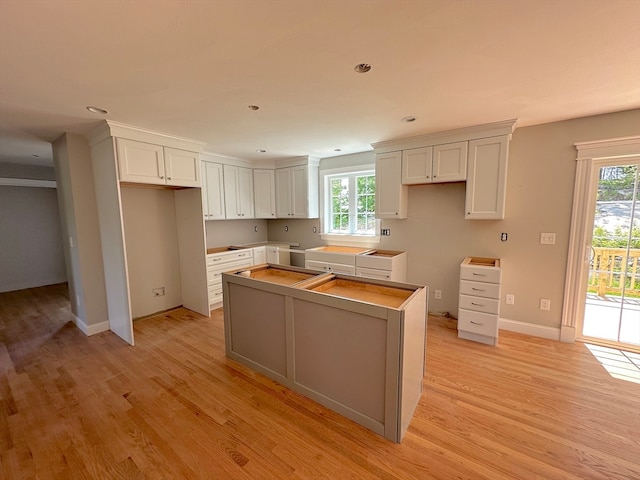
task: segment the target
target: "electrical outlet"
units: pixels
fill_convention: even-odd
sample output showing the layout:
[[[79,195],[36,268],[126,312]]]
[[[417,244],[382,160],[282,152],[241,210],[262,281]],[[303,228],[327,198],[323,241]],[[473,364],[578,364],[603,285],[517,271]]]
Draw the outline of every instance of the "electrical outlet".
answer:
[[[515,303],[515,296],[512,294],[506,294],[506,304],[510,305],[514,305]]]
[[[165,295],[165,288],[163,287],[158,288],[152,289],[152,293],[154,297],[163,296]]]
[[[504,232],[502,233],[501,234],[501,240],[502,242],[506,242],[508,239],[508,233]]]
[[[381,236],[390,236],[390,229],[386,228],[388,229],[381,229]]]
[[[554,233],[541,233],[540,236],[540,244],[544,244],[551,245],[555,244],[556,238],[556,234]]]
[[[440,290],[435,290],[434,293],[434,298],[439,300],[442,299],[442,291]]]
[[[550,309],[550,299],[541,298],[540,301],[540,307],[539,305],[540,310],[549,311]]]

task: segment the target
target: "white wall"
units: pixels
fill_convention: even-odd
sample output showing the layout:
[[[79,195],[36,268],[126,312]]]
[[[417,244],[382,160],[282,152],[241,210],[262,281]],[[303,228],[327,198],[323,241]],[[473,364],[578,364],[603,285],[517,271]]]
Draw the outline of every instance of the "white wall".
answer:
[[[181,281],[175,206],[174,191],[170,190],[125,186],[121,186],[121,193],[126,252],[131,303],[131,312],[134,319],[182,305]],[[152,289],[165,287],[165,296],[153,296]]]
[[[56,189],[8,186],[0,186],[0,292],[4,292],[66,282],[66,272]]]

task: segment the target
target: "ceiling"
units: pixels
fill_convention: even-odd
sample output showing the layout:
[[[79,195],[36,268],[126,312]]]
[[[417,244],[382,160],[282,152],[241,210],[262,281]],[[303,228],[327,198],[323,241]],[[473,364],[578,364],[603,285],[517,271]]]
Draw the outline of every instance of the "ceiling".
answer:
[[[261,0],[0,0],[0,162],[52,165],[50,143],[64,132],[86,134],[103,118],[206,142],[205,151],[255,161],[306,155],[325,157],[367,150],[374,142],[515,118],[522,126],[640,107],[640,0]],[[354,66],[363,62],[373,66],[368,74],[355,73]],[[91,105],[108,109],[108,115],[97,115],[85,110]],[[416,116],[415,123],[400,122],[404,116]]]

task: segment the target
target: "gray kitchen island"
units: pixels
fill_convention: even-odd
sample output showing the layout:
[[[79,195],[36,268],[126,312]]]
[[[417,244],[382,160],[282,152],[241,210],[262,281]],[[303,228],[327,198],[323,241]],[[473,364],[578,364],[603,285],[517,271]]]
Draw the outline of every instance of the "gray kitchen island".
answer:
[[[426,343],[427,287],[351,276],[324,273],[293,267],[265,264],[223,274],[225,342],[227,356],[258,371],[292,389],[347,417],[392,441],[400,442],[406,431],[422,393]]]

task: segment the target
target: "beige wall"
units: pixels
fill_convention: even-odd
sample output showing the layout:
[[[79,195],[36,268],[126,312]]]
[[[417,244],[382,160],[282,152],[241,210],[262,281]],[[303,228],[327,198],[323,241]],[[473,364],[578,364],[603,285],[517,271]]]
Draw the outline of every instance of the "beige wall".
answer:
[[[56,188],[40,188],[16,186],[0,186],[0,292],[10,291],[66,282],[66,272],[57,193]]]
[[[515,129],[511,142],[508,172],[506,219],[496,221],[464,219],[465,183],[409,186],[408,218],[403,220],[382,220],[382,228],[391,228],[391,236],[382,238],[380,248],[408,251],[408,281],[428,285],[430,289],[429,310],[435,312],[449,312],[457,316],[459,264],[465,256],[494,256],[502,259],[504,268],[501,313],[501,318],[556,328],[560,328],[571,217],[576,160],[575,142],[640,135],[640,110],[622,112]],[[304,247],[324,243],[312,231],[312,227],[319,224],[317,220],[269,221],[269,240],[299,241]],[[322,160],[320,169],[373,162],[373,152]],[[556,232],[556,245],[539,245],[540,232]],[[551,311],[539,311],[539,298],[551,299]],[[506,305],[503,298],[506,293],[515,294],[515,305]],[[442,290],[442,300],[435,300],[432,293],[436,289]],[[499,235],[503,232],[508,233],[508,242],[502,242]],[[286,224],[290,231],[283,231]]]
[[[181,279],[174,193],[174,190],[121,186],[122,207],[132,318],[138,318],[182,305]],[[165,296],[154,296],[152,290],[165,287]]]
[[[251,219],[249,220],[211,220],[205,222],[207,248],[252,243],[263,242],[267,240],[267,220],[261,219]]]
[[[65,133],[53,143],[53,152],[61,223],[72,311],[89,330],[96,325],[104,325],[108,320],[107,306],[101,243],[99,232],[93,173],[90,151],[86,138],[80,135]]]

